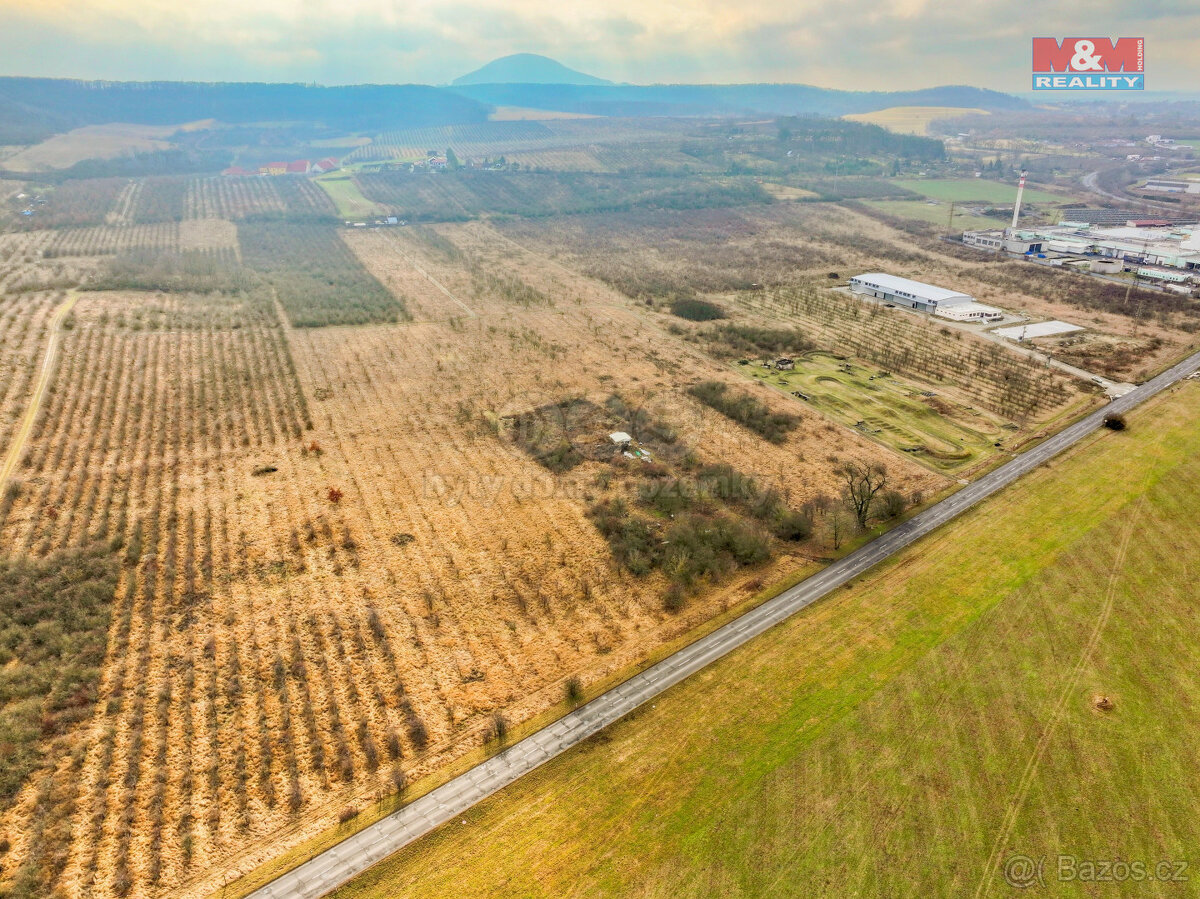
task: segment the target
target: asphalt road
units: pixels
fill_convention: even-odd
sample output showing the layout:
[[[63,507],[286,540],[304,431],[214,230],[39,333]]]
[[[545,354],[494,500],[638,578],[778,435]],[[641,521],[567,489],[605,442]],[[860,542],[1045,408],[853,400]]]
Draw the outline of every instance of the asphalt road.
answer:
[[[1140,205],[1147,208],[1166,209],[1172,209],[1168,204],[1129,195],[1120,195],[1112,193],[1099,186],[1098,179],[1102,172],[1098,170],[1084,175],[1081,179],[1081,183],[1084,188],[1106,199],[1118,202],[1125,205]]]
[[[586,739],[674,685],[840,587],[1050,459],[1101,426],[1106,414],[1126,411],[1200,369],[1199,352],[1150,381],[1095,412],[809,578],[640,673],[555,722],[289,872],[252,894],[255,899],[320,897],[421,836],[450,821],[474,805],[559,754]]]

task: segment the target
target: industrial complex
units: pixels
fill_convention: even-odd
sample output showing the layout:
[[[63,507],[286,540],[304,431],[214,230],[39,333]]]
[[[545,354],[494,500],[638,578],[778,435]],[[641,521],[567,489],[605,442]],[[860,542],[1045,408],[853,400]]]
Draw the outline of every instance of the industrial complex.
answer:
[[[1126,270],[1135,272],[1138,276],[1174,285],[1185,291],[1200,283],[1200,228],[1193,226],[1171,225],[1157,221],[1131,220],[1121,227],[1105,227],[1079,222],[1065,222],[1051,226],[1037,226],[1002,230],[968,231],[963,234],[963,244],[992,252],[1002,251],[1045,259],[1049,264],[1069,265],[1098,273],[1116,273]]]
[[[991,252],[1005,252],[1100,274],[1116,274],[1125,271],[1159,282],[1166,288],[1189,294],[1200,281],[1200,222],[1182,222],[1178,219],[1123,218],[1118,210],[1106,210],[1103,217],[1090,216],[1078,221],[1065,220],[1055,225],[1017,227],[1026,176],[1022,172],[1011,226],[1006,229],[964,231],[962,238],[964,245]]]

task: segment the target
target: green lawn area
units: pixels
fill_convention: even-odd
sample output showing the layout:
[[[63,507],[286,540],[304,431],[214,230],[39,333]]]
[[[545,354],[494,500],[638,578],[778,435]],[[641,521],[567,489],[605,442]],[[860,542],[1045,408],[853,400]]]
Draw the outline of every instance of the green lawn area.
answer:
[[[903,179],[894,181],[896,185],[931,198],[948,202],[978,202],[1010,205],[1015,202],[1017,188],[1015,184],[1005,184],[981,179]],[[1033,188],[1027,187],[1023,196],[1023,202],[1055,204],[1068,201],[1064,197]]]
[[[914,219],[936,225],[945,230],[949,223],[950,210],[947,202],[940,202],[936,205],[929,205],[926,201],[914,200],[865,200],[864,203],[886,214],[902,218]],[[1005,227],[1007,223],[1002,219],[973,215],[956,208],[953,220],[953,228],[957,230],[974,229],[979,230]]]
[[[996,453],[994,444],[1015,432],[1015,426],[1006,429],[1004,421],[982,410],[970,408],[941,396],[925,397],[923,391],[937,392],[938,388],[922,387],[856,361],[842,361],[827,353],[812,352],[796,358],[794,371],[765,370],[759,363],[737,367],[738,371],[788,394],[803,393],[808,399],[797,398],[798,403],[806,404],[937,471],[953,472],[979,464]]]
[[[386,210],[363,195],[356,181],[343,171],[315,178],[316,182],[328,193],[338,210],[338,214],[344,219],[359,219],[384,214]]]
[[[1200,865],[1200,819],[1197,815],[1200,664],[1196,571],[1200,569],[1200,427],[1200,386],[1190,382],[1129,416],[1129,431],[1100,433],[853,584],[744,647],[337,891],[337,897],[482,897],[1009,896],[1001,871],[1011,857],[1045,858],[1043,895],[1188,896],[1185,884],[1061,882],[1059,855],[1098,862],[1180,860]]]

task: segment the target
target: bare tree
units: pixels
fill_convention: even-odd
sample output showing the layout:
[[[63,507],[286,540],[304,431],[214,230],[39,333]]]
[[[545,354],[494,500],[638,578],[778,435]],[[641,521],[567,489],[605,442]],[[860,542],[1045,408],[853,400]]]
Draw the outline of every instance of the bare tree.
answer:
[[[840,550],[849,522],[845,509],[839,506],[833,508],[828,517],[829,525],[829,530],[832,546],[835,551]]]
[[[852,461],[847,461],[838,466],[835,472],[843,481],[843,492],[847,503],[853,512],[860,528],[865,528],[875,497],[887,485],[887,469],[882,463],[874,462],[865,464]]]

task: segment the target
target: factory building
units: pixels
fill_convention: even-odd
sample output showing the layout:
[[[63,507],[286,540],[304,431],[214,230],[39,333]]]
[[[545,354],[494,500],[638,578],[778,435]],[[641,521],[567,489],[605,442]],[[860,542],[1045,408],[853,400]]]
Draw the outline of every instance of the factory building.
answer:
[[[989,250],[996,250],[996,242],[1002,239],[1005,250],[1023,255],[1033,253],[1063,257],[1116,259],[1131,265],[1146,265],[1187,271],[1200,271],[1200,227],[1138,221],[1129,223],[1123,227],[1100,227],[1082,222],[1064,222],[1059,225],[1010,229],[1002,234],[998,231],[968,231],[963,234],[963,244]]]
[[[948,319],[960,321],[992,321],[1001,319],[1004,315],[999,309],[974,302],[974,298],[967,294],[884,273],[867,273],[850,278],[851,291],[857,294],[871,297],[882,302],[915,310],[935,314]]]

